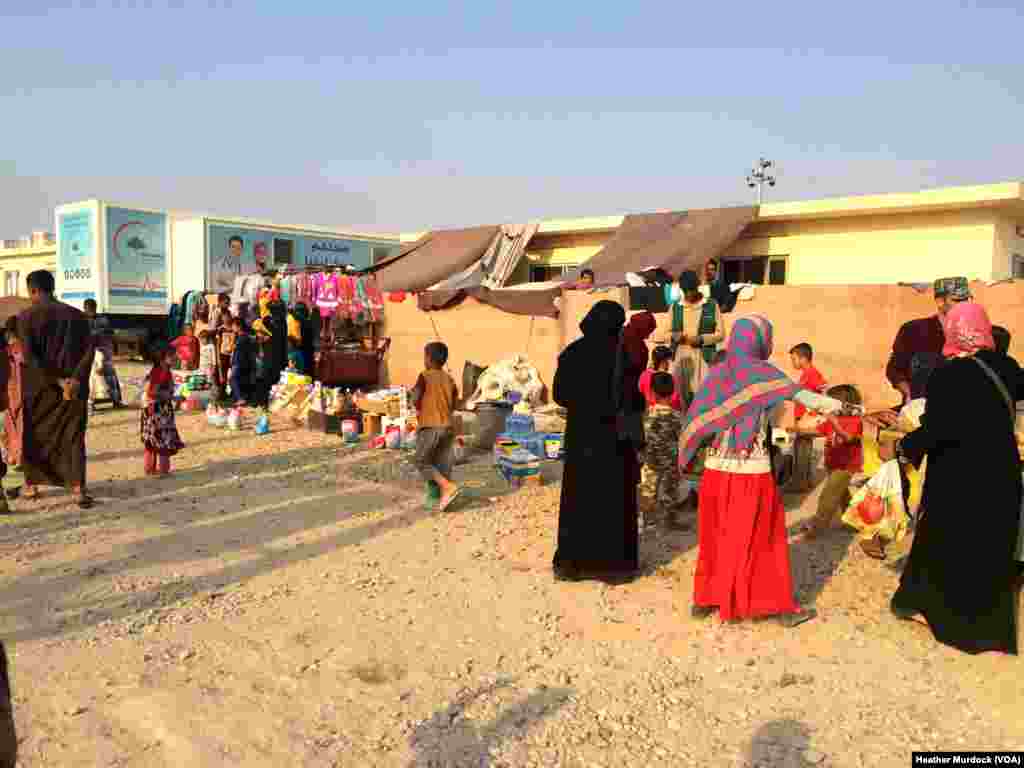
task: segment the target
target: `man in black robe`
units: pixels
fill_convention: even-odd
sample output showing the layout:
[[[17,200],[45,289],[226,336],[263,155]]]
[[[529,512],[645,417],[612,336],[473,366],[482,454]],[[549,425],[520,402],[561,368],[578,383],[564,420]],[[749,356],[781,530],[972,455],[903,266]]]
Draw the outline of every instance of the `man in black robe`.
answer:
[[[89,507],[93,502],[86,492],[86,455],[85,440],[89,379],[94,357],[93,336],[88,318],[79,310],[56,300],[54,296],[55,282],[51,272],[40,270],[29,273],[27,280],[32,306],[18,315],[17,328],[24,347],[25,358],[23,379],[24,435],[23,463],[26,479],[22,497],[36,498],[38,484],[69,487],[81,509]]]
[[[632,575],[639,567],[637,488],[639,481],[639,465],[634,443],[620,438],[618,419],[623,404],[618,402],[615,376],[620,348],[620,335],[625,323],[625,312],[621,305],[610,301],[601,301],[594,305],[580,326],[584,336],[571,344],[560,355],[553,385],[553,400],[567,409],[566,454],[561,493],[557,548],[553,563],[556,579],[577,580],[593,573]]]

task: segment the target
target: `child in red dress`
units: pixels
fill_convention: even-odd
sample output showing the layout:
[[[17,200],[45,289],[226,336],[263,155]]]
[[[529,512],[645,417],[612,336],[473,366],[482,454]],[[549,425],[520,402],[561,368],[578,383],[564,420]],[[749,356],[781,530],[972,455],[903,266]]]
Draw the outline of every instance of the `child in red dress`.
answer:
[[[152,360],[154,364],[146,382],[140,422],[141,439],[144,446],[145,474],[165,476],[170,473],[170,458],[185,447],[176,428],[174,406],[174,384],[171,368],[176,356],[174,348],[156,349]]]

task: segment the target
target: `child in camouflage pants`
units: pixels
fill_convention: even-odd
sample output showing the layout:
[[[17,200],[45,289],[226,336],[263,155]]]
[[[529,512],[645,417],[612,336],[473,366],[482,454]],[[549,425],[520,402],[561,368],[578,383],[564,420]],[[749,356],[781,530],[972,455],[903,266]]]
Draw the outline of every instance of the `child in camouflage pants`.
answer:
[[[645,520],[649,511],[664,509],[669,511],[669,523],[678,525],[675,515],[682,501],[680,493],[680,473],[677,465],[678,443],[682,425],[680,414],[671,407],[675,384],[671,374],[658,372],[651,379],[651,389],[656,403],[649,409],[645,421],[645,439],[644,464],[640,492],[640,499],[645,511]]]

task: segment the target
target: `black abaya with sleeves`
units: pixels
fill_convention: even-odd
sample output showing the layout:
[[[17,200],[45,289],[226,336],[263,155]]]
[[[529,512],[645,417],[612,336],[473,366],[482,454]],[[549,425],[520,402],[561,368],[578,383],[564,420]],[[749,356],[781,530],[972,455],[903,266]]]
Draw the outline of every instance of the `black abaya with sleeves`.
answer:
[[[1004,397],[980,365],[971,358],[956,358],[940,365],[928,380],[926,405],[920,428],[901,440],[901,454],[918,467],[926,455],[928,463],[921,506],[925,511],[916,529],[912,548],[891,606],[896,613],[924,615],[938,641],[969,653],[996,651],[1017,654],[1015,553],[1021,509],[1021,466],[1010,414]],[[1006,357],[984,349],[975,355],[989,365],[1013,393],[1012,383],[1018,372]]]
[[[586,572],[633,572],[637,570],[639,537],[636,495],[639,469],[636,452],[631,442],[620,441],[616,424],[617,406],[613,382],[618,351],[618,334],[624,324],[625,314],[620,304],[604,301],[595,306],[581,324],[584,336],[571,344],[560,355],[553,385],[553,399],[568,410],[566,433],[567,453],[564,466],[559,517],[557,549],[554,558],[555,571],[564,575]]]

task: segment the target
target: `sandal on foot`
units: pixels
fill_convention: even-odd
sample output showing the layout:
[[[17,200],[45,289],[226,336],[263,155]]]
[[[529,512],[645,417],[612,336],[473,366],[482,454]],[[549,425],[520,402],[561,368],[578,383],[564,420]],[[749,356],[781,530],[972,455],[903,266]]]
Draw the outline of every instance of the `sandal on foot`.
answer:
[[[692,605],[690,611],[691,617],[695,619],[705,619],[710,617],[715,610],[715,606],[706,606]]]
[[[38,499],[40,495],[38,489],[34,488],[28,489],[23,488],[21,494],[22,498],[32,501]]]
[[[786,628],[794,628],[816,618],[818,614],[816,609],[812,608],[807,608],[795,613],[784,614],[779,617],[780,623]]]
[[[83,494],[75,497],[75,502],[79,508],[79,509],[84,510],[92,508],[95,503],[94,499],[86,494]]]
[[[438,511],[442,513],[448,510],[454,501],[455,501],[460,497],[462,490],[457,488],[449,495],[441,500]]]

